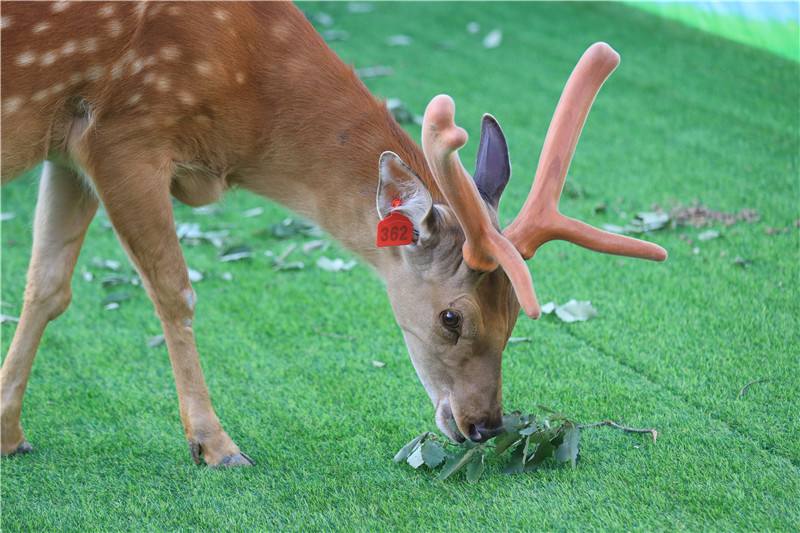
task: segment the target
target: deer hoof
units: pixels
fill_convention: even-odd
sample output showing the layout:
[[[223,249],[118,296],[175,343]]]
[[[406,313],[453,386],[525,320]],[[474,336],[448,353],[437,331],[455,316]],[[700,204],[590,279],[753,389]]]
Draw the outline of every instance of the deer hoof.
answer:
[[[14,450],[8,453],[4,453],[3,456],[6,457],[16,455],[21,455],[29,453],[33,451],[32,445],[27,441],[23,440]]]
[[[240,452],[232,455],[225,456],[216,464],[209,464],[208,466],[212,468],[243,467],[254,466],[255,462],[250,457],[245,454]],[[195,441],[190,441],[189,446],[191,455],[194,462],[199,465],[203,463],[204,459],[203,458],[201,444]]]
[[[222,460],[218,465],[212,466],[216,468],[239,467],[245,467],[254,466],[255,463],[250,457],[243,453],[238,453],[233,455],[225,456]]]

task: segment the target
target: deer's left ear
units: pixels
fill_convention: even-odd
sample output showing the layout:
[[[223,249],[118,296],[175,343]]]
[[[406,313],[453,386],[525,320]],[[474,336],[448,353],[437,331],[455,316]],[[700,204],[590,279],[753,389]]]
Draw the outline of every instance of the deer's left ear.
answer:
[[[474,178],[475,183],[484,200],[497,210],[501,195],[510,177],[511,169],[507,144],[503,132],[495,118],[489,114],[485,114],[482,121],[481,136],[477,154]]]
[[[417,233],[422,236],[429,232],[428,223],[433,204],[429,190],[417,175],[393,152],[388,151],[381,154],[379,165],[379,181],[377,193],[377,209],[381,220],[393,211],[399,212],[407,216],[412,222]]]

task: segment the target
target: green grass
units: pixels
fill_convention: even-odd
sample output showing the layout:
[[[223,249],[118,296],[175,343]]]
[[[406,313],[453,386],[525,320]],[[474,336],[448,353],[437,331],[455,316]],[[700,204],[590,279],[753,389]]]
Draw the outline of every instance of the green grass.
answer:
[[[698,32],[622,5],[502,4],[460,6],[449,4],[377,4],[369,14],[349,14],[344,3],[323,6],[352,37],[335,48],[355,66],[391,65],[396,75],[368,82],[376,94],[401,98],[418,112],[439,91],[455,96],[459,121],[472,135],[464,160],[474,158],[481,113],[493,112],[506,130],[515,171],[501,206],[501,220],[510,221],[525,198],[547,125],[565,80],[581,52],[596,39],[608,41],[624,59],[594,105],[569,175],[586,195],[562,200],[563,211],[596,224],[620,222],[638,210],[699,200],[721,211],[759,210],[761,222],[722,228],[723,237],[699,244],[698,255],[680,236],[697,237],[698,229],[665,230],[652,237],[671,251],[668,263],[654,264],[599,255],[560,242],[545,247],[531,264],[541,301],[590,298],[601,314],[593,321],[573,325],[520,319],[513,335],[533,337],[533,342],[509,347],[504,360],[505,407],[529,409],[544,403],[586,422],[609,417],[634,425],[653,425],[661,431],[658,444],[602,428],[585,433],[578,468],[551,467],[530,475],[504,476],[493,469],[475,486],[459,480],[444,483],[391,461],[392,454],[413,435],[433,427],[432,408],[413,371],[380,281],[362,264],[348,273],[273,272],[260,252],[284,246],[258,233],[287,214],[282,209],[246,193],[229,194],[218,217],[198,216],[184,206],[176,207],[178,221],[199,221],[205,229],[226,226],[258,252],[251,263],[220,264],[210,245],[185,248],[189,265],[208,274],[195,288],[200,298],[195,325],[204,368],[221,421],[240,446],[258,462],[252,470],[214,471],[192,465],[183,436],[166,349],[148,349],[145,339],[160,332],[151,305],[142,291],[116,311],[102,310],[103,289],[76,276],[72,308],[47,330],[30,382],[22,421],[36,453],[2,460],[2,526],[5,531],[73,529],[394,530],[797,530],[800,526],[800,360],[798,230],[769,236],[764,228],[791,226],[798,217],[799,64]],[[36,179],[20,179],[3,190],[2,211],[18,214],[2,228],[2,298],[6,315],[19,313],[28,258]],[[77,270],[90,269],[92,257],[125,259],[102,217],[93,223]],[[505,32],[501,47],[486,51],[464,28],[470,20]],[[396,32],[413,36],[412,46],[392,48],[383,43]],[[771,378],[737,399],[739,388],[757,378]],[[2,325],[2,350],[6,352],[15,326]],[[241,218],[243,209],[264,205],[261,217]],[[608,214],[594,214],[593,205],[608,201]],[[753,262],[746,269],[732,263],[738,255]],[[217,277],[230,270],[234,283]],[[374,369],[373,358],[388,364]]]

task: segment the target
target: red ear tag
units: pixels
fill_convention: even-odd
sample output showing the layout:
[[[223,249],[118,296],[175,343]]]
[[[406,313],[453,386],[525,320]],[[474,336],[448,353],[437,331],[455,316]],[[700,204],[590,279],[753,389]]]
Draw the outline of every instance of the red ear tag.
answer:
[[[413,224],[406,216],[398,212],[393,212],[378,223],[377,230],[376,243],[377,247],[398,246],[407,245],[413,243]]]

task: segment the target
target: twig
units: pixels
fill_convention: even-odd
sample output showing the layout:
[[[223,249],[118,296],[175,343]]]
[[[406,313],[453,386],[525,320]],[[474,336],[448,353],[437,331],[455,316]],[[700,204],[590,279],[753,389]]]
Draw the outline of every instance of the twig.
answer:
[[[656,442],[658,435],[658,431],[654,428],[635,428],[626,426],[619,424],[612,420],[608,419],[602,421],[586,424],[581,424],[577,426],[581,430],[595,427],[606,426],[612,427],[628,433],[635,433],[642,434],[647,433],[651,435],[654,443]]]
[[[770,378],[758,378],[760,379],[753,380],[744,385],[740,390],[737,396],[737,399],[741,399],[746,394],[748,390],[752,385],[765,382],[770,381]]]

